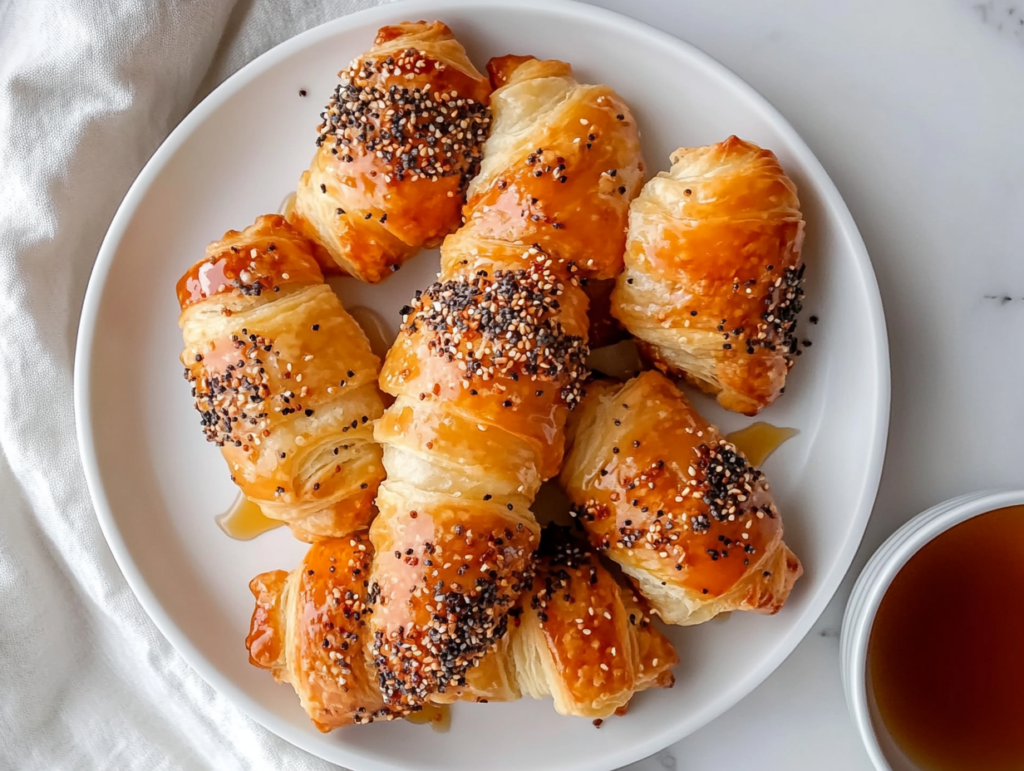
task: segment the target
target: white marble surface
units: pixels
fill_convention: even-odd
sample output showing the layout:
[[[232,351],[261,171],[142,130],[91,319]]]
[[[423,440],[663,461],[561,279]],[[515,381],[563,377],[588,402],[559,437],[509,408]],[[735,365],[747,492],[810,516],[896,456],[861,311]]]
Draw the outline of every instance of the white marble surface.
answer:
[[[892,362],[892,418],[885,472],[873,517],[853,568],[824,616],[788,661],[751,696],[706,728],[659,755],[629,767],[629,771],[754,769],[761,771],[869,771],[871,767],[848,718],[839,677],[840,620],[852,582],[872,551],[905,520],[938,501],[969,491],[997,486],[1024,487],[1024,185],[1024,1],[996,0],[976,3],[954,0],[597,0],[597,4],[648,22],[704,49],[752,84],[782,111],[819,157],[844,196],[862,232],[878,276],[889,328]]]

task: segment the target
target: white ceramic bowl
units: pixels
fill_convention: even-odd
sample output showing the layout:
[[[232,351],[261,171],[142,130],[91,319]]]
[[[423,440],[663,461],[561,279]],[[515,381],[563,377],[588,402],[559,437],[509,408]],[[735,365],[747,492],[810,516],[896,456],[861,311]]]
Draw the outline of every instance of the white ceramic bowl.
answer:
[[[1024,490],[997,490],[967,494],[941,503],[916,516],[893,534],[874,554],[858,578],[845,612],[841,641],[842,678],[848,706],[853,720],[871,759],[879,771],[919,771],[919,766],[906,757],[889,734],[876,708],[866,672],[868,642],[878,608],[891,583],[902,568],[922,547],[947,530],[975,516],[1006,507],[1024,504]]]

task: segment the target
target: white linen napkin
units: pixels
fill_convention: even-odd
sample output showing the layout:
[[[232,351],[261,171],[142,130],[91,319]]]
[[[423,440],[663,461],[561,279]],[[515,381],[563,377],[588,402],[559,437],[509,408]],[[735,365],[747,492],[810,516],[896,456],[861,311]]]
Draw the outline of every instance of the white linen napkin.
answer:
[[[76,446],[72,390],[73,355],[79,314],[91,268],[108,225],[128,187],[162,140],[198,100],[241,65],[278,43],[316,24],[382,2],[375,0],[0,0],[0,769],[324,769],[334,767],[286,744],[248,719],[190,669],[151,623],[124,581],[102,537],[89,498]]]

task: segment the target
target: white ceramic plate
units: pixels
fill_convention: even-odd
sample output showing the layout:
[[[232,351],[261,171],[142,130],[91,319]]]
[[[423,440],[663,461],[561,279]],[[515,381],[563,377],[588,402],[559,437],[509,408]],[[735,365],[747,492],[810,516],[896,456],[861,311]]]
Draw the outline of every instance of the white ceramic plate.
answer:
[[[851,562],[873,504],[883,459],[889,407],[889,372],[883,315],[872,269],[852,219],[825,171],[789,125],[757,93],[716,62],[688,45],[632,20],[581,4],[524,0],[482,4],[460,0],[414,1],[358,13],[302,34],[264,55],[226,82],[187,117],[152,158],[127,195],[100,251],[83,310],[76,362],[76,401],[81,451],[100,524],[129,583],[162,632],[201,675],[263,725],[309,752],[354,769],[468,769],[558,771],[613,769],[652,753],[704,725],[752,690],[791,652],[824,608]],[[807,226],[808,297],[802,334],[814,341],[794,371],[785,395],[763,418],[801,431],[766,464],[791,544],[807,568],[784,611],[774,617],[740,614],[696,628],[671,630],[681,655],[675,689],[647,692],[636,698],[628,714],[595,730],[589,720],[558,717],[546,702],[455,706],[450,734],[398,721],[321,735],[307,720],[291,690],[248,664],[243,641],[252,607],[247,581],[262,570],[295,567],[305,547],[280,529],[251,542],[232,542],[213,522],[235,495],[216,447],[205,443],[181,371],[174,282],[214,238],[278,208],[313,155],[317,116],[336,83],[336,72],[369,46],[379,25],[409,18],[441,19],[451,25],[478,65],[509,51],[568,60],[582,81],[611,83],[636,110],[650,172],[666,168],[668,153],[678,146],[712,143],[734,133],[774,150],[800,190]],[[346,302],[375,307],[397,326],[397,309],[435,277],[437,254],[424,253],[381,287],[368,287],[347,279],[336,286]],[[748,422],[701,399],[697,403],[711,419],[730,429]],[[822,317],[819,326],[806,325],[811,312]]]

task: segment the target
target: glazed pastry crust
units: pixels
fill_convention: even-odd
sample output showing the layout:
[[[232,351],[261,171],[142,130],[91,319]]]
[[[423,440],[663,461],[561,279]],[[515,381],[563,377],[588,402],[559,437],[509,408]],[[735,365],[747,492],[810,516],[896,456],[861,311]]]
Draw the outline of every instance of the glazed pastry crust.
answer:
[[[801,256],[804,226],[795,187],[771,152],[734,137],[713,146],[678,149],[672,156],[672,168],[649,181],[631,207],[624,271],[619,278],[612,299],[612,312],[638,340],[642,352],[662,371],[682,377],[714,395],[724,408],[753,416],[780,395],[797,352],[796,319],[801,308],[803,271]]]
[[[387,703],[405,708],[419,706],[433,694],[443,694],[464,684],[465,672],[503,637],[507,629],[507,614],[514,606],[529,572],[540,529],[528,509],[516,510],[492,501],[464,500],[458,497],[428,492],[390,480],[381,489],[377,502],[380,514],[371,527],[371,539],[378,556],[373,568],[373,651]]]
[[[569,65],[556,60],[540,61],[531,57],[507,56],[492,59],[487,66],[497,90],[492,94],[493,132],[485,144],[480,174],[471,182],[465,211],[466,227],[478,234],[521,244],[536,244],[549,253],[576,261],[583,276],[609,279],[621,272],[629,204],[643,186],[643,162],[636,123],[626,103],[609,86],[578,84]]]
[[[377,498],[381,513],[370,532],[381,558],[373,565],[379,609],[373,618],[375,651],[388,701],[412,705],[463,686],[466,671],[498,642],[507,627],[507,616],[527,579],[539,529],[529,507],[542,481],[556,475],[562,458],[565,419],[586,374],[586,299],[570,266],[537,249],[484,238],[462,229],[444,241],[440,279],[405,309],[403,327],[381,370],[381,387],[396,399],[376,427],[375,437],[383,444],[388,477]],[[448,615],[448,622],[441,632],[433,628],[435,617]],[[442,596],[433,592],[444,581]]]
[[[289,221],[323,248],[317,252],[324,272],[349,274],[373,284],[384,279],[424,247],[435,247],[459,225],[466,184],[478,169],[481,145],[488,133],[490,121],[487,103],[491,88],[486,77],[476,70],[446,24],[419,21],[380,28],[373,47],[340,74],[342,82],[323,115],[317,152],[308,171],[302,173]]]
[[[243,231],[229,231],[180,279],[177,289],[182,311],[179,321],[186,345],[181,356],[208,439],[219,445],[235,483],[269,517],[285,521],[302,540],[341,535],[367,526],[374,513],[372,502],[384,473],[381,448],[372,440],[373,422],[384,408],[376,382],[380,364],[362,331],[326,284],[312,255],[312,246],[278,215],[264,216]]]
[[[369,657],[367,588],[372,552],[365,531],[342,538],[323,540],[313,544],[298,567],[290,573],[279,570],[261,574],[249,583],[256,603],[246,643],[251,665],[270,670],[276,681],[292,684],[302,705],[318,729],[325,732],[345,725],[369,723],[376,719],[393,719],[397,714],[385,706],[376,681],[376,672]]]
[[[669,687],[675,682],[670,669],[679,661],[673,646],[652,624],[630,587],[621,586],[585,544],[570,537],[564,528],[546,527],[539,554],[536,576],[521,600],[522,612],[511,638],[517,676],[521,690],[538,699],[550,694],[559,714],[604,719],[626,706],[634,694],[650,686]]]
[[[596,548],[623,568],[658,615],[668,623],[690,625],[706,621],[719,613],[742,609],[774,614],[782,607],[803,567],[783,542],[783,527],[767,482],[715,428],[701,417],[666,376],[649,370],[623,385],[609,380],[588,385],[588,395],[573,418],[570,434],[571,447],[560,480],[574,505],[573,514]]]
[[[430,695],[433,703],[513,701],[527,694],[539,699],[551,694],[560,714],[588,717],[607,717],[624,709],[632,695],[648,687],[672,687],[672,669],[679,659],[668,640],[653,626],[645,608],[631,588],[615,579],[585,544],[568,536],[565,528],[547,528],[534,575],[527,582],[527,589],[509,613],[508,631],[488,653],[469,668],[464,682]],[[461,543],[445,536],[450,522],[440,516],[395,524],[393,545],[402,557],[380,552],[375,555],[365,532],[316,542],[293,572],[273,571],[259,575],[250,583],[255,605],[246,644],[252,665],[270,670],[277,681],[291,684],[314,723],[322,730],[407,715],[404,707],[386,707],[371,655],[370,614],[388,613],[387,607],[372,607],[367,575],[372,560],[398,560],[404,565],[394,572],[412,587],[428,561],[445,573],[444,563],[474,564],[475,556],[459,561]],[[401,552],[402,545],[417,543],[444,544],[415,556]],[[478,547],[493,542],[477,536],[470,550],[477,557],[484,552]],[[470,573],[455,576],[459,582],[473,580]],[[503,517],[495,511],[492,519],[498,523]]]
[[[398,400],[385,416],[377,430],[377,440],[406,454],[417,454],[460,478],[462,493],[479,492],[518,503],[533,498],[542,481],[557,474],[562,458],[562,431],[570,405],[577,400],[587,352],[587,300],[571,268],[536,249],[476,236],[471,231],[461,230],[447,239],[442,250],[442,277],[410,309],[397,340],[386,359],[380,378],[381,388]],[[446,322],[424,307],[428,301],[467,307],[466,323],[473,325],[455,341]],[[513,314],[513,304],[530,301],[529,317]],[[516,318],[513,341],[509,342],[506,320]]]

